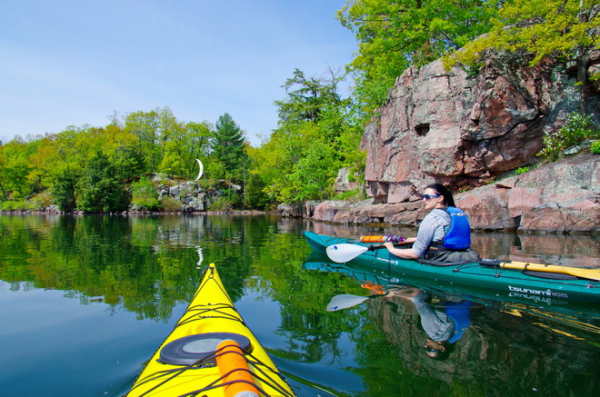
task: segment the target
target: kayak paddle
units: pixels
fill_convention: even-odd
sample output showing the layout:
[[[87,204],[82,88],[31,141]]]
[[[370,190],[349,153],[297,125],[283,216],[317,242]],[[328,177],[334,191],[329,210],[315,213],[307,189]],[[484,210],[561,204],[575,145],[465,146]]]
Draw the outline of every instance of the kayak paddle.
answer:
[[[486,266],[492,266],[507,269],[514,269],[526,271],[544,272],[565,274],[589,280],[600,281],[600,269],[592,269],[578,268],[562,266],[550,265],[531,263],[511,261],[493,260],[482,260],[479,264]]]
[[[368,297],[346,294],[342,294],[333,297],[326,307],[326,310],[330,312],[337,311],[359,305],[369,299],[383,296],[387,295],[373,295]]]
[[[378,242],[380,243],[391,242],[396,243],[400,243],[405,241],[405,238],[403,236],[395,235],[385,235],[381,236],[361,236],[360,240],[361,242],[374,243]]]
[[[350,261],[354,259],[367,251],[386,248],[383,245],[379,246],[371,246],[369,247],[352,244],[337,244],[326,247],[326,251],[327,255],[333,262],[340,263],[345,263]]]
[[[373,295],[367,297],[348,294],[345,294],[334,296],[326,307],[326,310],[330,312],[349,308],[360,304],[372,298],[385,297],[391,297],[395,296],[409,298],[417,296],[420,292],[420,290],[416,288],[406,288],[408,289],[394,290],[387,294]]]

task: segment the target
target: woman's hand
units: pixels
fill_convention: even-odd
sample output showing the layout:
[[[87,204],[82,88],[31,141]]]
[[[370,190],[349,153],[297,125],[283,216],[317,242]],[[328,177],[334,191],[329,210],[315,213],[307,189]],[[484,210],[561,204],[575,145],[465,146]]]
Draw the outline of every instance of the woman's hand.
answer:
[[[384,247],[392,254],[401,258],[406,259],[418,259],[418,256],[411,248],[407,249],[399,249],[395,247],[393,243],[389,242],[383,244]]]

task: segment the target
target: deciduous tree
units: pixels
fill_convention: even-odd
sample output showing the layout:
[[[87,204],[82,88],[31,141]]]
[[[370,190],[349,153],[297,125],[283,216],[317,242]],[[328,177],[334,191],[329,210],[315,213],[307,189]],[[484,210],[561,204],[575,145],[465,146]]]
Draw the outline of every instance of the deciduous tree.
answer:
[[[364,158],[358,147],[363,128],[356,117],[350,100],[342,98],[337,87],[343,79],[337,72],[330,70],[322,77],[306,77],[302,71],[296,69],[292,78],[288,79],[284,86],[287,94],[287,98],[274,102],[279,108],[279,119],[278,128],[272,133],[269,141],[256,151],[251,151],[254,166],[264,183],[264,191],[269,199],[287,203],[303,200],[327,198],[331,196],[333,182],[340,168],[362,162]]]
[[[160,166],[160,170],[172,176],[186,178],[193,178],[196,174],[196,163],[195,159],[205,160],[209,150],[209,140],[212,134],[212,127],[208,122],[198,123],[193,122],[189,123],[179,123],[176,127],[171,129],[168,138],[165,143],[164,155]]]
[[[452,53],[446,60],[446,66],[450,67],[459,62],[465,65],[476,65],[488,56],[490,50],[501,51],[526,59],[532,67],[547,58],[576,62],[577,68],[577,77],[580,88],[580,112],[587,115],[587,93],[589,86],[588,69],[590,65],[590,54],[591,50],[600,48],[600,5],[597,0],[512,0],[505,2],[498,15],[493,21],[493,26],[488,34],[468,43],[461,49]]]
[[[355,33],[359,47],[357,54],[349,66],[354,73],[357,82],[356,93],[368,114],[384,101],[396,78],[410,65],[419,67],[440,57],[447,52],[461,47],[471,40],[488,31],[490,27],[490,20],[496,13],[501,0],[349,0],[337,16],[341,23]]]
[[[31,186],[27,180],[27,176],[30,172],[29,157],[32,153],[30,144],[19,138],[12,140],[1,148],[0,155],[2,155],[2,160],[0,160],[0,183],[6,199],[10,191],[12,198],[21,199],[31,193]]]

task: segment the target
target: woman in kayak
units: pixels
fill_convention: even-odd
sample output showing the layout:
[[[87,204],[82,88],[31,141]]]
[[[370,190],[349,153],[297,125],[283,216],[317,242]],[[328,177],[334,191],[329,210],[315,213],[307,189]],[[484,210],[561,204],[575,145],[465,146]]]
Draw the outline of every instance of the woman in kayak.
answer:
[[[423,220],[419,228],[416,238],[410,238],[405,241],[413,244],[411,248],[396,248],[391,241],[384,244],[390,253],[404,259],[419,259],[442,264],[451,264],[475,262],[480,259],[477,253],[470,249],[470,228],[467,217],[460,209],[456,208],[452,194],[445,186],[436,183],[427,186],[423,195],[423,207],[430,211]]]

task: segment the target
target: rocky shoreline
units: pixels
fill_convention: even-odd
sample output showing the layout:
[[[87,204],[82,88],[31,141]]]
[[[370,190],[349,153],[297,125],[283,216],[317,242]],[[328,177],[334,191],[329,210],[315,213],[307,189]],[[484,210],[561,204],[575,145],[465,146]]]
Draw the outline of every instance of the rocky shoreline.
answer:
[[[523,174],[514,176],[463,193],[455,194],[457,205],[469,215],[472,228],[476,230],[496,231],[509,230],[521,232],[571,233],[600,234],[600,156],[586,153],[545,165]],[[414,190],[409,199],[400,203],[377,203],[375,198],[353,203],[341,201],[307,202],[301,205],[279,206],[279,212],[285,216],[310,218],[314,220],[342,224],[382,224],[396,226],[415,227],[426,214],[421,208],[420,193]]]

